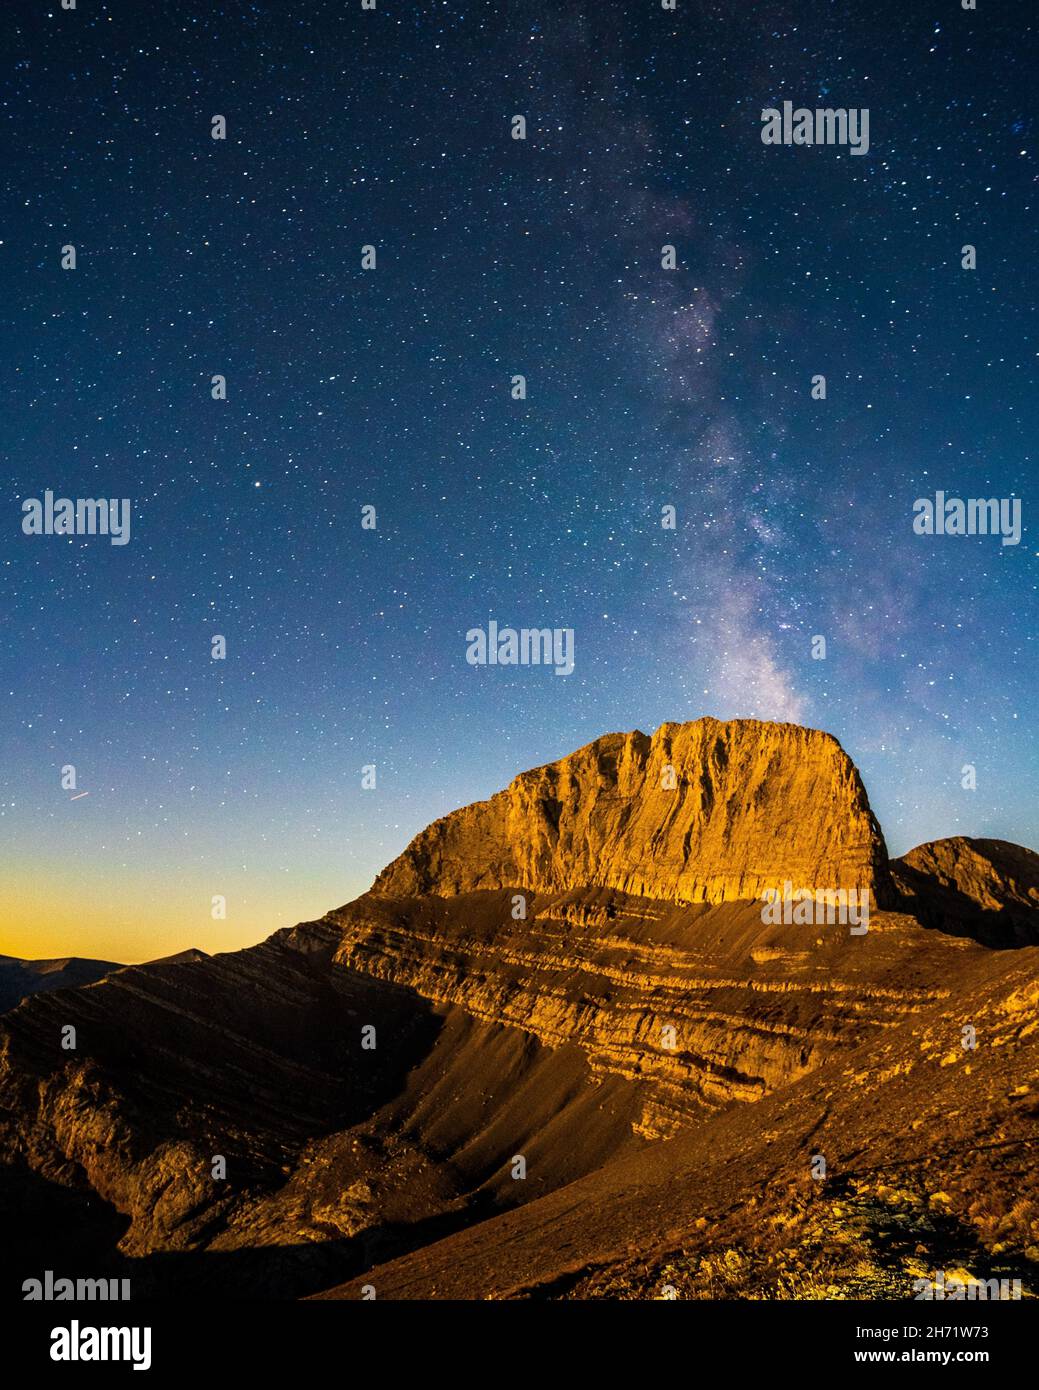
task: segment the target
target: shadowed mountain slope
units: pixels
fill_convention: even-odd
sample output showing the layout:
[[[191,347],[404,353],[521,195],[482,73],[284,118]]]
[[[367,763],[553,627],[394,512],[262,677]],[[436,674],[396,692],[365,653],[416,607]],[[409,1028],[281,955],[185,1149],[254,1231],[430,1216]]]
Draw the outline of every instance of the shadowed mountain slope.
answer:
[[[916,912],[924,922],[943,930],[974,938],[996,948],[1039,943],[1039,853],[1003,841],[954,837],[919,846],[891,864],[892,873],[904,910]]]
[[[961,1010],[941,1001],[888,1033],[754,1105],[729,1107],[713,1119],[526,1205],[364,1274],[379,1298],[666,1297],[669,1285],[678,1297],[913,1297],[912,1280],[940,1269],[965,1269],[978,1278],[1021,1278],[1025,1297],[1039,1293],[1039,1024],[1039,949],[987,958],[965,983]],[[968,1014],[979,1034],[976,1050],[963,1049],[960,1026]],[[359,1298],[360,1280],[323,1296]],[[826,1159],[826,1178],[811,1175],[816,1155]]]
[[[0,1014],[12,1008],[22,999],[34,993],[93,983],[112,971],[121,968],[117,963],[77,957],[41,960],[28,960],[7,956],[0,956]]]

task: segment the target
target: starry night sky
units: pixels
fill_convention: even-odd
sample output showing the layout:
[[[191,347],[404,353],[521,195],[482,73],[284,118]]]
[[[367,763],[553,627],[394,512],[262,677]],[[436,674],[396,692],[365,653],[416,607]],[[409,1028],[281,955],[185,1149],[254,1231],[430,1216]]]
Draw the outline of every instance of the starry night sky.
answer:
[[[6,176],[0,231],[3,477],[0,536],[0,952],[143,959],[190,946],[228,950],[353,898],[425,823],[604,733],[708,715],[792,719],[836,733],[860,768],[893,853],[950,833],[996,836],[1035,846],[1039,764],[1033,730],[1037,628],[1031,444],[1035,437],[1035,33],[1031,4],[943,0],[874,4],[679,2],[673,15],[649,0],[380,0],[373,14],[351,0],[145,5],[139,0],[16,0],[5,9],[2,107]],[[465,631],[488,622],[575,629],[575,673],[467,666]],[[951,495],[1023,498],[1024,540],[914,536],[911,505],[941,488]],[[762,145],[761,109],[782,104],[870,108],[870,152]],[[21,502],[49,488],[61,496],[131,498],[132,540],[23,535]],[[59,768],[71,762],[84,798],[61,788]],[[228,897],[227,921],[210,919],[211,895]],[[528,400],[510,399],[512,374],[527,376]],[[227,375],[228,400],[210,398],[212,375]],[[960,268],[963,244],[977,245],[978,270]],[[227,637],[227,661],[210,660],[212,635]],[[514,114],[527,116],[528,140],[509,138]],[[826,374],[827,400],[810,399],[813,374]],[[361,790],[361,766],[373,762],[378,789]],[[663,244],[676,245],[678,269],[661,270]],[[377,507],[377,530],[361,530],[362,505]],[[377,246],[377,269],[361,269],[362,245]],[[966,762],[977,766],[977,791],[960,787]],[[660,528],[663,505],[677,507],[677,530]],[[213,115],[227,117],[227,140],[211,139]],[[77,269],[61,269],[63,245],[77,246]],[[827,637],[827,659],[811,660],[813,635]]]

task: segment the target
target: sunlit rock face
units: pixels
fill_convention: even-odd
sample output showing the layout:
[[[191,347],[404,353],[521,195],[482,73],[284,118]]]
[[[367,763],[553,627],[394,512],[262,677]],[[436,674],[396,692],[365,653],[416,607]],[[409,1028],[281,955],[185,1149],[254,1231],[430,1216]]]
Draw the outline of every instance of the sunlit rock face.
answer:
[[[501,793],[448,815],[423,831],[377,879],[373,891],[392,898],[519,886],[548,892],[594,885],[677,903],[714,903],[755,898],[784,879],[811,888],[870,888],[879,903],[891,901],[885,844],[855,766],[832,735],[792,725],[706,718],[683,724],[664,723],[651,738],[639,732],[606,735],[560,761],[521,774]]]

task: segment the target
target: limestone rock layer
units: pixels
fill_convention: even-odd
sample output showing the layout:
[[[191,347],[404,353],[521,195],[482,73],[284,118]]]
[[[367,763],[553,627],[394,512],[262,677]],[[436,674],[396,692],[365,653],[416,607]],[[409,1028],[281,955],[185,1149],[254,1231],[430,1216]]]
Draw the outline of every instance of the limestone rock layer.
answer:
[[[523,886],[548,892],[591,886],[680,903],[712,903],[755,898],[789,878],[795,888],[870,888],[877,903],[891,900],[885,845],[856,768],[835,738],[825,733],[787,724],[704,718],[686,724],[666,723],[651,737],[639,732],[605,735],[565,758],[519,775],[504,791],[433,822],[376,878],[373,893],[396,898]]]

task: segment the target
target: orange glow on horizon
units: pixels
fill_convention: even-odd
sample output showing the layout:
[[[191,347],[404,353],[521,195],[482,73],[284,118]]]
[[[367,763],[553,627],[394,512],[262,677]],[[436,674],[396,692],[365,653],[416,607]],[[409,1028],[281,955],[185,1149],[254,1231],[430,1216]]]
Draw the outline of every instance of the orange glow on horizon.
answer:
[[[22,876],[14,883],[9,873],[0,876],[0,954],[29,959],[49,959],[76,956],[131,964],[151,960],[195,947],[210,954],[233,951],[258,943],[279,928],[312,919],[362,893],[367,884],[335,893],[314,883],[283,882],[272,892],[269,882],[227,884],[228,919],[214,921],[210,911],[212,887],[184,876],[152,874],[143,883],[137,875],[71,872],[66,866]]]

